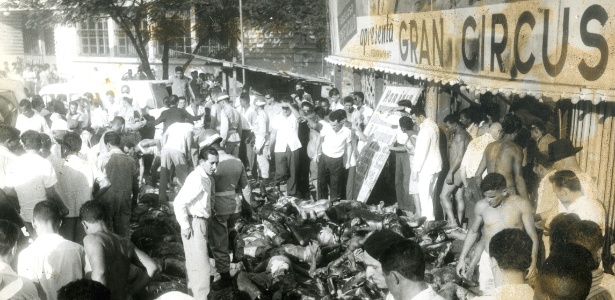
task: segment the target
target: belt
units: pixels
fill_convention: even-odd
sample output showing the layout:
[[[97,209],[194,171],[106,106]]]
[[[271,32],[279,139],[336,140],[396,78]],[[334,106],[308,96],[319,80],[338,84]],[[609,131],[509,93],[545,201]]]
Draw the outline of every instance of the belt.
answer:
[[[188,215],[189,218],[195,218],[200,219],[207,220],[208,218],[200,216]]]
[[[215,196],[232,196],[236,195],[236,192],[234,191],[226,191],[224,192],[215,192]]]

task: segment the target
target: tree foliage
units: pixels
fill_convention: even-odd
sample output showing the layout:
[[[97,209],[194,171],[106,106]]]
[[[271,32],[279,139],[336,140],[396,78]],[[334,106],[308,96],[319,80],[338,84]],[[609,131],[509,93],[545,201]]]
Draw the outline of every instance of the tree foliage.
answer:
[[[244,14],[244,18],[250,25],[261,29],[265,32],[270,32],[278,34],[289,34],[305,41],[308,40],[315,41],[321,47],[325,45],[328,39],[328,15],[327,0],[312,0],[308,1],[302,0],[244,0],[243,4]]]

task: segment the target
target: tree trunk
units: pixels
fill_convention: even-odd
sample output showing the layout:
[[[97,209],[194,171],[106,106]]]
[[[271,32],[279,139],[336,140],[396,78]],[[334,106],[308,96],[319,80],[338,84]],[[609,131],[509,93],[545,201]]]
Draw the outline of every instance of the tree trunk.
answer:
[[[163,42],[163,47],[162,58],[161,58],[163,70],[162,73],[162,79],[166,81],[169,77],[168,78],[169,68],[169,60],[170,40],[169,42],[168,40]]]
[[[192,54],[184,64],[183,67],[184,70],[186,70],[191,63],[194,58],[194,54],[198,53],[198,51],[201,47],[204,44],[205,40],[204,38],[201,38],[195,46],[192,52]]]

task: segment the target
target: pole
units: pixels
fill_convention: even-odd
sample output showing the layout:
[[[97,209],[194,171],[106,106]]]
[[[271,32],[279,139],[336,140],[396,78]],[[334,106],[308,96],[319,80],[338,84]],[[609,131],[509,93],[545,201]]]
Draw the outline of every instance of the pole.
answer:
[[[239,0],[239,9],[240,21],[241,41],[241,59],[242,65],[245,65],[244,44],[245,40],[244,37],[243,16],[242,4],[242,0]],[[242,67],[242,79],[244,87],[246,84],[245,69],[246,68]]]

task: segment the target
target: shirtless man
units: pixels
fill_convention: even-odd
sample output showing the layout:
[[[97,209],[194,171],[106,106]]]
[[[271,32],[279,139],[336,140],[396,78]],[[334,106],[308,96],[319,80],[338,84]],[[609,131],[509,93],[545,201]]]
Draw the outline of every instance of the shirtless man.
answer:
[[[506,186],[506,181],[503,175],[496,173],[490,173],[483,180],[480,186],[485,198],[476,203],[475,210],[475,218],[466,237],[460,257],[456,267],[457,272],[461,277],[471,276],[471,274],[466,274],[466,258],[471,247],[477,240],[481,226],[483,227],[482,232],[482,240],[484,248],[479,265],[479,286],[484,295],[490,295],[494,290],[494,280],[488,253],[488,246],[492,237],[503,229],[510,228],[524,229],[533,241],[532,252],[532,260],[527,277],[530,278],[536,274],[536,260],[538,249],[538,239],[533,218],[534,212],[530,202],[521,197],[508,192]]]
[[[86,257],[86,276],[101,283],[111,290],[111,300],[126,299],[146,286],[150,281],[159,268],[155,261],[146,254],[134,246],[131,241],[113,233],[105,223],[106,213],[102,204],[97,201],[88,201],[81,206],[80,216],[87,235],[83,240]],[[140,276],[129,286],[128,281],[131,264],[145,269],[146,273],[140,272]]]
[[[458,114],[449,114],[444,120],[446,130],[451,134],[449,153],[449,159],[450,167],[444,183],[440,197],[441,204],[445,211],[448,219],[448,227],[454,228],[462,224],[464,215],[465,205],[463,195],[462,182],[460,172],[460,165],[468,145],[472,139],[469,133],[465,130],[460,122]],[[457,204],[457,222],[455,222],[455,216],[451,199],[454,193]]]
[[[506,188],[509,193],[518,195],[529,200],[524,179],[522,175],[523,149],[518,145],[513,142],[522,125],[520,119],[515,115],[505,117],[501,124],[503,129],[504,136],[501,140],[493,142],[486,147],[482,160],[476,173],[476,178],[480,178],[480,175],[487,169],[488,173],[500,173],[506,178]]]

